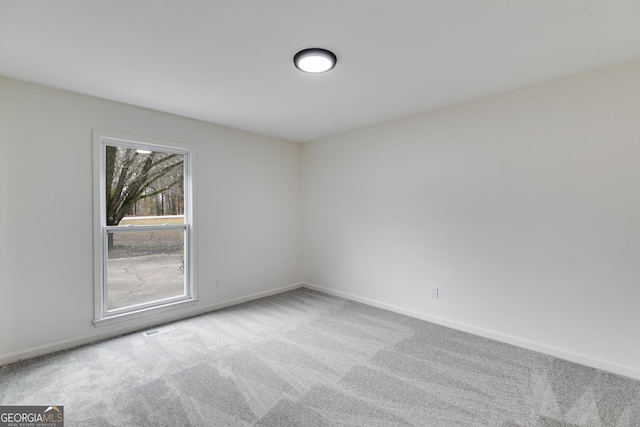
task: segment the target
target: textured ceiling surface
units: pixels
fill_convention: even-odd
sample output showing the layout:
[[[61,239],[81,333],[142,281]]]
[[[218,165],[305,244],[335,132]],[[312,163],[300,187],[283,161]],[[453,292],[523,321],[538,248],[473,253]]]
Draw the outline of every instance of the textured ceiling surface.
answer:
[[[0,0],[0,75],[203,120],[289,140],[308,141],[415,114],[640,58],[640,0],[320,0],[48,0],[32,1]],[[298,50],[311,47],[331,49],[338,57],[337,68],[321,76],[297,72],[291,60]]]

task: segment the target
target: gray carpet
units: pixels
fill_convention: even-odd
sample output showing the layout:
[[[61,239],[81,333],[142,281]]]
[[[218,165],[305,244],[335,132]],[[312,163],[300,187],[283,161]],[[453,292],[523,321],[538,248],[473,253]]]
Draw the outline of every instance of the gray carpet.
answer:
[[[137,333],[68,351],[0,367],[0,405],[64,405],[66,426],[504,426],[640,426],[640,382],[412,318],[305,289],[300,289],[174,323],[171,331],[147,337]]]

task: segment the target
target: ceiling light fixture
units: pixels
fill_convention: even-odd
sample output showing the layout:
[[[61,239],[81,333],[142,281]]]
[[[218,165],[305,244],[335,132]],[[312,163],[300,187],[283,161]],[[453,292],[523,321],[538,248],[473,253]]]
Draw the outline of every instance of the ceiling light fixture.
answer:
[[[310,49],[305,49],[297,53],[294,57],[294,65],[300,70],[309,73],[321,73],[329,71],[334,68],[337,61],[336,55],[327,50],[319,48],[308,48]]]

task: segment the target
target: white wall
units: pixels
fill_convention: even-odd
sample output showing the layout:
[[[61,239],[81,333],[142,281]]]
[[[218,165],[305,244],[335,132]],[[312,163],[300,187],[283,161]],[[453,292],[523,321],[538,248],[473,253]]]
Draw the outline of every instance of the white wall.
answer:
[[[130,330],[117,325],[96,328],[92,325],[93,315],[92,128],[99,128],[120,133],[187,143],[196,148],[197,221],[197,272],[200,301],[194,308],[178,312],[174,317],[195,313],[228,301],[259,293],[269,293],[280,287],[300,283],[301,271],[300,179],[301,147],[299,143],[288,142],[131,106],[6,79],[0,79],[0,364]],[[222,280],[222,286],[216,290],[212,286],[214,277]]]
[[[304,280],[325,290],[585,363],[640,378],[640,147],[640,60],[600,71],[420,115],[307,144],[303,148],[303,176]],[[440,299],[428,298],[429,286],[439,285]]]

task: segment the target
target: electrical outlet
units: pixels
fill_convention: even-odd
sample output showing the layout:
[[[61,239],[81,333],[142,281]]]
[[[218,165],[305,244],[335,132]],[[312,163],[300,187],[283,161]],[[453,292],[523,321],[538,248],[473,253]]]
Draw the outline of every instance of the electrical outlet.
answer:
[[[436,286],[431,286],[430,289],[430,297],[433,298],[438,298],[438,287]]]
[[[220,279],[215,279],[214,282],[214,288],[219,288],[220,286]]]

